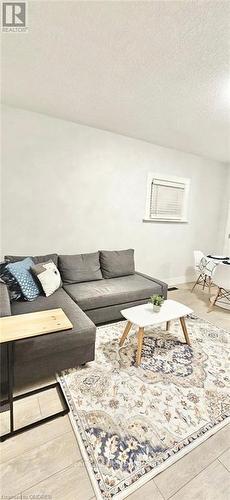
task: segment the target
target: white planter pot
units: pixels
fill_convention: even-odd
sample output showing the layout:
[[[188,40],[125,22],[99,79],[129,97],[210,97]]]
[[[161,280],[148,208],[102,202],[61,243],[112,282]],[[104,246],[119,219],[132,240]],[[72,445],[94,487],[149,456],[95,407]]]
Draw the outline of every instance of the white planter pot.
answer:
[[[155,312],[160,312],[161,306],[159,306],[152,304],[153,310]]]

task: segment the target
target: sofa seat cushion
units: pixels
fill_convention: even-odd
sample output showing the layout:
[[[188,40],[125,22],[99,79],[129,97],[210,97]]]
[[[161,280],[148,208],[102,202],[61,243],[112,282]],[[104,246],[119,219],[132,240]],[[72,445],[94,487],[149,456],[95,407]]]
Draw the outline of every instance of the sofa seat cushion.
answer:
[[[81,283],[69,285],[65,285],[64,288],[70,296],[83,310],[87,311],[93,309],[114,305],[127,303],[144,299],[148,299],[153,294],[158,294],[162,293],[162,289],[159,284],[137,274],[133,275],[108,279],[104,279],[100,281],[92,281],[88,283]]]
[[[16,301],[11,304],[11,311],[13,315],[28,313],[56,308],[62,308],[73,325],[73,329],[49,334],[39,337],[19,341],[15,343],[15,362],[35,358],[42,356],[46,356],[50,353],[53,354],[78,348],[80,346],[91,344],[95,342],[95,336],[96,328],[94,324],[62,288],[61,288],[49,297],[39,296],[36,300],[32,302]]]

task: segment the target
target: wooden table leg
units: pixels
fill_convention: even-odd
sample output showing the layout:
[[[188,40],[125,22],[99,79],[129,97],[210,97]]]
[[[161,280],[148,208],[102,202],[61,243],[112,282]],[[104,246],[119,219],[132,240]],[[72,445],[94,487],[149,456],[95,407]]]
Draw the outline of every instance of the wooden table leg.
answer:
[[[166,331],[168,331],[170,327],[170,321],[167,321],[166,324]]]
[[[185,321],[185,318],[183,317],[181,317],[180,320],[181,325],[184,335],[186,342],[189,346],[191,345],[187,329]]]
[[[127,337],[132,325],[132,324],[129,320],[126,325],[125,329],[121,338],[119,342],[119,343],[120,348],[123,344],[126,338]]]
[[[136,365],[139,366],[140,364],[141,358],[142,348],[144,333],[144,328],[142,328],[140,327],[138,331],[138,344],[136,356]]]

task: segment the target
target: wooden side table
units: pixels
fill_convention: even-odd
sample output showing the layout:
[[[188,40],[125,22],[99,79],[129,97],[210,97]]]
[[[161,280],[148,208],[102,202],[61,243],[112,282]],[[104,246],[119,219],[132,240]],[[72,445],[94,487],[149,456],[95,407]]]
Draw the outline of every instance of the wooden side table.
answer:
[[[72,324],[61,308],[49,310],[0,318],[0,343],[7,343],[7,360],[8,382],[8,399],[0,402],[1,406],[8,404],[10,413],[10,432],[1,436],[0,437],[1,442],[11,437],[61,416],[65,415],[69,412],[69,408],[66,402],[61,386],[58,382],[15,396],[13,396],[14,374],[14,343],[21,340],[53,333],[73,328]],[[14,402],[19,400],[39,393],[52,388],[56,388],[63,405],[63,409],[56,413],[48,416],[37,421],[16,429],[14,427]]]

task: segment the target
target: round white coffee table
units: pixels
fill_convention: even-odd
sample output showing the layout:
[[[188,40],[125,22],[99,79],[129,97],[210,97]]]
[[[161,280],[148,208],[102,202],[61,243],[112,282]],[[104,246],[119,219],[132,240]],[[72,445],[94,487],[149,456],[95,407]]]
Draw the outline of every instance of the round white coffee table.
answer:
[[[149,303],[122,310],[121,313],[128,321],[122,336],[119,342],[119,346],[121,347],[127,337],[132,325],[136,325],[138,328],[137,337],[138,335],[138,345],[136,357],[136,365],[139,366],[141,359],[141,354],[145,327],[150,326],[158,325],[162,323],[166,323],[166,330],[170,329],[168,328],[171,320],[179,319],[181,324],[186,343],[191,346],[185,321],[185,317],[193,312],[190,308],[178,302],[169,299],[164,301],[159,312],[154,312],[151,304]]]

